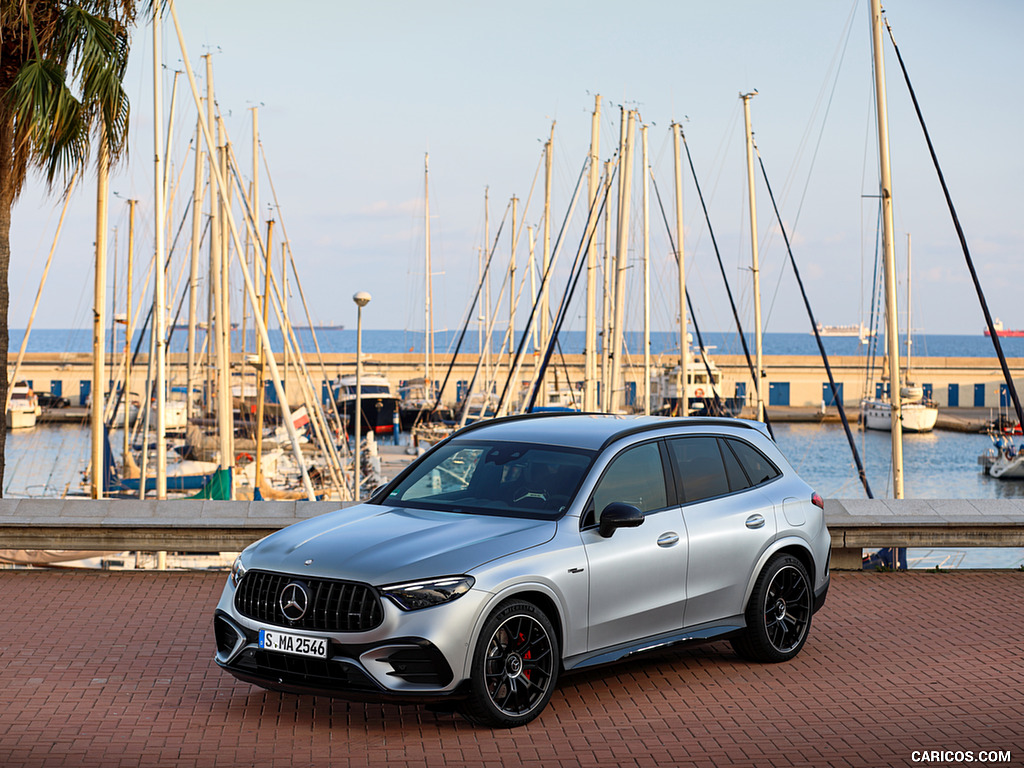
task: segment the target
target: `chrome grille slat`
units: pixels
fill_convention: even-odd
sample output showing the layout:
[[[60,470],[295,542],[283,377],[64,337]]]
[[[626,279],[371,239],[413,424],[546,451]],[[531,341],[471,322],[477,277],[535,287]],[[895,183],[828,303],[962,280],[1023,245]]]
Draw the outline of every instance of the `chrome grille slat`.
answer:
[[[380,625],[384,619],[380,595],[369,585],[335,580],[297,577],[292,575],[250,570],[239,583],[235,595],[235,607],[242,615],[261,622],[285,627],[334,632],[358,632],[370,630]],[[309,590],[310,604],[303,618],[293,622],[285,618],[278,603],[281,590],[292,581],[302,582]]]

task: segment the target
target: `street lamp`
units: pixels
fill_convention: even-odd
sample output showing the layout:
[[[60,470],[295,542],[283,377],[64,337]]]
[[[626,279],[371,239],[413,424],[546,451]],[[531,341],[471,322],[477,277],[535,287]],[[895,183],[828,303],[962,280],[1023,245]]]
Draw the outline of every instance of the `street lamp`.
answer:
[[[361,355],[362,309],[371,301],[371,295],[363,290],[353,294],[353,300],[357,306],[357,339],[356,362],[356,392],[354,412],[355,426],[354,436],[355,442],[354,469],[354,500],[358,501],[360,497],[361,443],[361,417],[362,413],[361,402],[361,384],[362,364]]]

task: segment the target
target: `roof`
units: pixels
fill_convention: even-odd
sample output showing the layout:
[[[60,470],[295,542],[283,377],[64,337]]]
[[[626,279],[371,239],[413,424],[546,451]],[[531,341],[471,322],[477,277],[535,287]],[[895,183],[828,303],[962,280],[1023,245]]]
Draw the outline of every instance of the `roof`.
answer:
[[[613,441],[630,434],[668,428],[713,427],[717,429],[752,429],[766,435],[764,424],[743,419],[688,417],[673,417],[564,413],[541,413],[524,415],[475,423],[455,434],[452,439],[495,439],[524,442],[533,442],[592,450],[598,450]]]

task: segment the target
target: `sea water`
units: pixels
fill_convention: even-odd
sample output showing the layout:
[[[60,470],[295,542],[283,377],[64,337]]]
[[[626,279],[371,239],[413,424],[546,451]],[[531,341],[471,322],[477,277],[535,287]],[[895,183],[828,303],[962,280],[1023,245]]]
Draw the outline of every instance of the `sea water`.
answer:
[[[913,356],[952,357],[995,357],[992,341],[980,332],[974,335],[919,334],[914,337]],[[90,353],[92,348],[91,329],[34,329],[31,334],[27,351],[45,353]],[[393,330],[363,330],[363,349],[366,354],[397,353],[422,353],[424,341],[423,331]],[[765,333],[763,341],[764,355],[819,355],[816,341],[810,333]],[[476,353],[480,349],[478,331],[474,328],[464,333],[451,330],[436,331],[433,338],[436,354],[442,357],[458,348],[463,353]],[[315,329],[316,341],[323,353],[354,353],[356,349],[356,333],[353,329]],[[865,356],[872,352],[880,355],[879,348],[851,337],[824,337],[823,342],[828,355]],[[711,331],[703,335],[704,344],[711,354],[739,355],[744,353],[737,333]],[[656,331],[652,336],[652,354],[678,354],[678,333]],[[578,330],[560,333],[559,346],[563,354],[578,354],[584,351],[584,334]],[[1004,354],[1009,357],[1024,357],[1024,337],[1000,337]],[[187,332],[177,327],[171,333],[167,350],[173,353],[185,353]],[[301,352],[315,352],[313,330],[295,329]],[[120,353],[124,345],[123,330],[119,327],[112,342],[108,332],[104,346]],[[636,332],[625,333],[625,345],[628,350],[642,350],[642,335]],[[13,354],[17,352],[24,336],[24,330],[11,329],[9,346]],[[276,353],[284,350],[280,330],[270,329],[271,346]],[[235,350],[243,349],[243,332],[235,329],[232,333],[231,347]],[[137,331],[133,336],[133,349],[137,344],[144,353],[149,349],[148,336],[141,339]],[[255,349],[255,333],[250,329],[244,335],[245,349]],[[493,334],[492,350],[500,349],[503,335],[497,332]],[[747,334],[747,345],[753,354],[754,342],[752,336]],[[202,344],[204,332],[199,330],[197,343]],[[524,350],[531,353],[532,347],[528,344]],[[697,346],[697,338],[693,333],[693,345]]]
[[[992,499],[1024,497],[1024,480],[996,480],[981,473],[976,458],[992,444],[986,435],[935,431],[923,434],[905,434],[904,449],[905,494],[906,498],[963,499]],[[81,493],[90,455],[90,429],[84,424],[41,424],[31,429],[7,432],[4,497],[60,497],[70,493]],[[859,480],[844,431],[839,424],[798,424],[773,423],[777,444],[800,475],[825,498],[867,498]],[[1024,565],[1024,549],[969,548],[965,549],[909,550],[910,567],[975,568],[1018,568]],[[861,430],[855,427],[853,433],[875,498],[892,497],[890,433]],[[123,439],[120,429],[111,433],[111,443],[117,454]]]

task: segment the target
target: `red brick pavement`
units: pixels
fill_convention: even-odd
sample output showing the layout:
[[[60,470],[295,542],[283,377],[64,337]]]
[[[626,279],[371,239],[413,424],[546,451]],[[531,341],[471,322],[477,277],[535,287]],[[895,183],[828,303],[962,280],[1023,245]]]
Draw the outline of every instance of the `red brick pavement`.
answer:
[[[668,651],[563,679],[547,710],[532,725],[509,732],[475,728],[454,715],[436,714],[414,706],[368,705],[266,692],[236,681],[213,664],[212,612],[225,577],[221,574],[0,571],[0,767],[178,766],[524,766],[909,766],[915,750],[971,750],[978,766],[981,750],[1011,751],[1011,766],[1024,762],[1024,572],[836,573],[828,604],[815,618],[808,644],[797,659],[781,666],[740,663],[726,643]]]

